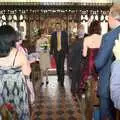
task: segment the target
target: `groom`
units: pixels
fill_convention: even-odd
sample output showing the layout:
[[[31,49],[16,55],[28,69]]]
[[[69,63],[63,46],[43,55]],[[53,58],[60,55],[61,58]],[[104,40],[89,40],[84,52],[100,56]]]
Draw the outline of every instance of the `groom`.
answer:
[[[51,37],[50,46],[50,54],[54,55],[56,63],[56,69],[58,78],[58,82],[60,82],[60,84],[63,88],[64,84],[64,66],[65,56],[68,52],[68,36],[67,32],[63,31],[62,30],[61,25],[62,24],[58,23],[56,25],[56,31],[52,33]]]

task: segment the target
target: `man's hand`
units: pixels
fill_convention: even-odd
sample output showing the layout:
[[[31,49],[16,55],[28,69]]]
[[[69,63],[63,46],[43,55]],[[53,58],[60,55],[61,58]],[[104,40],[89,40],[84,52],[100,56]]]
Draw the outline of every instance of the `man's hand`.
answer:
[[[120,33],[119,35],[119,39],[117,40],[115,40],[115,46],[113,48],[113,52],[116,59],[116,60],[120,60]]]

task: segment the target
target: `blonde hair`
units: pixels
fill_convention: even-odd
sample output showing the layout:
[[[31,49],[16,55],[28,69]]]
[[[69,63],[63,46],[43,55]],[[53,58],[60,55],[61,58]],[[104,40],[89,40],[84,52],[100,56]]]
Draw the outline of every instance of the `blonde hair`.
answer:
[[[119,3],[115,3],[115,5],[114,3],[112,7],[111,7],[109,15],[116,19],[116,20],[120,21],[120,4]]]

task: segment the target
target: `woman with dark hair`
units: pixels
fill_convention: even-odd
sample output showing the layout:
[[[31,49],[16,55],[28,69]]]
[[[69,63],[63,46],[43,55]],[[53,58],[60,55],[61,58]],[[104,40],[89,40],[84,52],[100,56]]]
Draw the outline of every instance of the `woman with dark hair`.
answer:
[[[101,33],[101,29],[100,22],[96,20],[95,20],[93,21],[92,21],[89,27],[88,32],[89,32],[87,37],[84,39],[83,48],[83,56],[88,58],[87,64],[84,67],[83,73],[82,75],[82,79],[80,81],[80,93],[86,90],[89,90],[86,92],[88,92],[90,96],[86,96],[90,98],[89,99],[91,105],[88,107],[90,107],[89,116],[90,114],[89,118],[92,119],[92,114],[93,114],[92,112],[94,107],[92,106],[94,105],[98,105],[99,99],[98,101],[96,88],[97,86],[97,77],[98,79],[97,73],[95,69],[94,61],[101,44],[102,36],[100,35]],[[90,78],[89,77],[89,76],[93,78],[92,79]]]
[[[96,20],[94,21],[92,21],[89,27],[88,32],[90,33],[88,33],[89,35],[84,39],[83,48],[83,55],[84,57],[88,57],[88,63],[87,63],[83,72],[82,79],[80,82],[80,87],[81,91],[83,89],[85,89],[85,83],[88,79],[88,78],[91,74],[92,76],[95,80],[97,80],[97,76],[94,65],[94,60],[100,46],[101,42],[101,37],[103,37],[99,34],[101,34],[101,29],[100,22]]]
[[[101,32],[101,29],[100,22],[96,20],[94,21],[92,21],[88,29],[88,38],[87,36],[84,40],[83,49],[83,56],[86,57],[88,53],[88,48],[99,48],[101,43],[101,34],[100,36]]]
[[[84,79],[83,81],[88,79],[88,76],[91,75],[92,72],[94,74],[93,77],[97,77],[96,76],[94,73],[96,73],[92,71],[94,66],[94,59],[100,46],[101,42],[101,37],[103,37],[99,34],[101,34],[101,29],[100,22],[96,20],[94,21],[92,21],[88,29],[88,33],[89,32],[87,37],[84,39],[83,48],[83,56],[86,57],[88,56],[88,63],[86,67],[86,69],[83,75],[83,79]],[[81,83],[82,85],[82,80]]]
[[[7,25],[4,25],[0,27],[0,106],[2,106],[6,104],[12,104],[13,107],[14,105],[14,110],[17,112],[18,120],[29,120],[30,118],[29,113],[28,100],[28,96],[27,89],[25,85],[25,82],[24,75],[30,75],[31,71],[30,65],[25,55],[21,52],[16,49],[16,43],[18,40],[18,34],[11,26]],[[13,117],[12,115],[12,119],[14,119]]]

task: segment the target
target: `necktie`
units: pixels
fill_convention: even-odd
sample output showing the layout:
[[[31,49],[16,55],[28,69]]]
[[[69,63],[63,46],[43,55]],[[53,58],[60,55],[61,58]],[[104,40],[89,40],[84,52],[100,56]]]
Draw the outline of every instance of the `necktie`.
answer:
[[[61,49],[61,32],[57,32],[57,51],[60,51]]]

